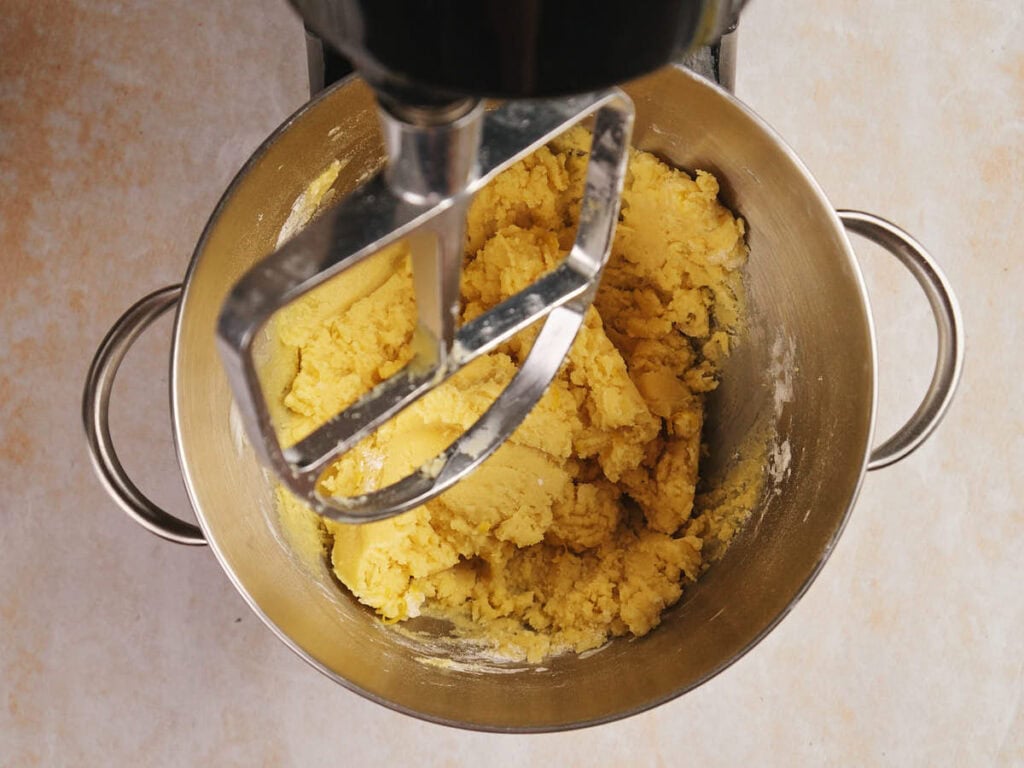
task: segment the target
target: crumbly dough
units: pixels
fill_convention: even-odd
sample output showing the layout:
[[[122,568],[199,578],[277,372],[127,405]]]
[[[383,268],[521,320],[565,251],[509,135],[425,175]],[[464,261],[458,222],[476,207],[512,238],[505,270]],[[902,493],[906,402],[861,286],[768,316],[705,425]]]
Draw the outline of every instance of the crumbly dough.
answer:
[[[700,453],[704,394],[716,387],[716,362],[726,353],[742,307],[740,270],[746,259],[743,222],[718,203],[716,178],[699,170],[694,179],[645,153],[633,152],[613,252],[595,302],[566,362],[550,388],[513,436],[469,478],[422,507],[387,521],[355,526],[324,522],[283,491],[278,494],[286,528],[314,530],[342,584],[389,622],[425,613],[450,619],[458,632],[485,643],[495,652],[535,662],[555,652],[594,649],[612,636],[646,634],[702,570],[706,542],[726,542],[737,521],[693,513]],[[275,345],[266,377],[283,441],[294,442],[408,362],[416,312],[408,255],[401,244],[279,314],[270,331]],[[574,236],[590,135],[578,128],[501,174],[478,195],[469,211],[462,288],[464,321],[475,316],[529,284],[564,259]],[[327,492],[357,495],[398,479],[445,448],[483,412],[512,377],[536,334],[530,329],[465,369],[335,462],[322,482]]]

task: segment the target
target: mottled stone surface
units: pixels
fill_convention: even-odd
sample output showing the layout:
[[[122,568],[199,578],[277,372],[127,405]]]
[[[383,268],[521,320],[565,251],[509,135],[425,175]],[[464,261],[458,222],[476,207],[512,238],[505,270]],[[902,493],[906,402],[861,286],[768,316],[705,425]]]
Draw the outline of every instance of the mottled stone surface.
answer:
[[[738,92],[791,143],[837,206],[869,209],[900,222],[933,250],[959,292],[970,338],[965,379],[950,416],[924,448],[897,466],[871,474],[833,560],[797,608],[758,648],[724,674],[678,701],[620,723],[571,734],[513,737],[467,733],[415,721],[349,694],[302,663],[251,614],[208,551],[165,544],[134,525],[108,500],[91,471],[80,426],[80,389],[90,357],[109,325],[138,296],[180,278],[203,224],[232,175],[261,140],[305,99],[305,59],[301,27],[282,0],[221,0],[207,4],[13,0],[0,15],[0,507],[0,765],[368,765],[382,763],[429,765],[757,765],[1019,765],[1024,763],[1024,398],[1022,383],[1024,260],[1018,221],[1024,208],[1024,12],[1018,0],[894,4],[885,0],[754,0],[741,29]],[[188,510],[171,445],[166,402],[169,321],[162,322],[130,354],[114,395],[114,434],[141,487],[174,510]],[[880,334],[880,431],[890,431],[912,410],[931,373],[934,333],[925,303],[914,281],[879,251],[859,244]]]

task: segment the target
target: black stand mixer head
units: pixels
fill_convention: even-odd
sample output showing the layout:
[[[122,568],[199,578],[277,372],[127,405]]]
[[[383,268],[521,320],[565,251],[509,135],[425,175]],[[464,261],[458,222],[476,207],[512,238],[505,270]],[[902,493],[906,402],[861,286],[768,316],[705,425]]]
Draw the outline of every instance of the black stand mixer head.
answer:
[[[545,97],[594,91],[646,74],[719,37],[734,21],[744,0],[653,0],[637,3],[579,0],[289,0],[302,16],[308,29],[346,56],[378,93],[387,98],[415,104],[440,104],[468,96],[506,98]]]

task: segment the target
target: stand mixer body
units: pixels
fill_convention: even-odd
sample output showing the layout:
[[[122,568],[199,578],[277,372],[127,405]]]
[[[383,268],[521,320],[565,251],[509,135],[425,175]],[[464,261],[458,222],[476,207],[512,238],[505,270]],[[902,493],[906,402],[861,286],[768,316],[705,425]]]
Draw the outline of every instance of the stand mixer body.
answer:
[[[766,124],[729,94],[675,65],[623,87],[572,97],[514,101],[487,112],[478,100],[501,89],[479,92],[370,63],[370,47],[346,43],[308,13],[306,23],[375,74],[382,132],[374,121],[374,93],[357,77],[324,92],[282,125],[243,167],[211,217],[183,282],[144,297],[120,318],[100,344],[86,380],[82,411],[93,464],[108,492],[135,521],[159,536],[183,544],[207,544],[252,610],[299,656],[343,686],[399,711],[449,725],[507,732],[558,730],[602,723],[646,710],[701,685],[749,651],[793,608],[834,550],[867,471],[899,461],[924,442],[943,418],[962,372],[964,340],[957,300],[941,271],[916,240],[883,219],[859,212],[836,212],[804,165]],[[728,202],[741,208],[759,254],[746,267],[751,328],[779,330],[775,337],[753,334],[730,354],[730,369],[708,405],[707,456],[701,460],[701,480],[711,488],[735,487],[733,471],[752,440],[764,447],[762,425],[771,429],[770,455],[760,467],[771,483],[756,516],[713,569],[687,588],[685,599],[640,641],[617,639],[598,654],[561,654],[539,666],[479,668],[432,641],[411,643],[342,591],[318,539],[313,565],[298,558],[275,523],[280,482],[324,515],[357,522],[389,516],[472,468],[544,389],[545,374],[557,368],[601,271],[613,227],[631,120],[630,98],[637,106],[637,146],[680,168],[712,167],[731,186]],[[320,499],[316,492],[317,469],[386,409],[342,411],[313,442],[281,448],[267,420],[251,349],[266,317],[381,246],[405,237],[414,240],[416,304],[430,306],[419,318],[427,365],[402,379],[384,381],[398,402],[440,382],[469,355],[482,354],[501,335],[469,322],[458,328],[449,305],[466,202],[498,170],[588,114],[594,117],[589,199],[597,204],[566,261],[491,320],[508,331],[528,322],[544,323],[543,365],[528,367],[525,405],[497,411],[475,440],[414,477],[406,498]],[[201,527],[177,518],[147,499],[120,465],[111,435],[109,409],[114,378],[127,350],[157,316],[178,306],[170,376],[173,423],[183,478]],[[877,402],[875,336],[863,280],[843,226],[880,244],[905,264],[925,290],[937,323],[939,353],[928,394],[905,425],[881,446],[871,449]],[[391,164],[280,247],[273,245],[290,220],[296,196],[343,152],[352,164],[336,189],[349,190],[380,166],[382,133]],[[294,3],[356,13],[364,6],[352,0]],[[234,406],[240,406],[250,446],[240,438]],[[671,47],[673,59],[685,50],[686,28]],[[541,2],[507,3],[537,15]],[[537,96],[524,78],[516,95]],[[692,2],[712,18],[717,4]],[[278,475],[270,479],[248,446]],[[344,122],[345,149],[333,141]],[[407,6],[379,0],[397,13]],[[277,248],[252,268],[253,257]]]

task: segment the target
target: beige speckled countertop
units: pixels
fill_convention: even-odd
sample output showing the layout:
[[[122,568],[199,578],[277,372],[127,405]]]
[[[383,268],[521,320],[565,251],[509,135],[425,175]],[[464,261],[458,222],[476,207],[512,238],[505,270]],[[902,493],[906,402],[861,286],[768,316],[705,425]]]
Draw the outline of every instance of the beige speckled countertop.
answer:
[[[208,4],[14,1],[0,13],[0,463],[0,765],[404,765],[1024,765],[1024,335],[1024,257],[1019,220],[1024,210],[1024,8],[1018,0],[897,4],[884,0],[754,0],[741,29],[738,93],[786,137],[838,206],[863,208],[894,218],[932,248],[959,292],[970,338],[963,388],[947,420],[923,449],[894,467],[870,475],[834,557],[800,605],[753,653],[691,695],[623,722],[568,734],[516,738],[463,732],[412,720],[352,695],[304,665],[252,615],[208,551],[168,545],[133,525],[105,496],[89,467],[79,417],[80,388],[91,354],[112,321],[142,293],[180,279],[204,221],[233,174],[259,141],[305,99],[305,62],[301,27],[282,0],[222,0]],[[890,431],[913,408],[929,377],[934,334],[925,302],[912,279],[877,252],[859,244],[880,334],[880,431]],[[168,320],[133,349],[114,394],[118,444],[142,487],[174,510],[187,510],[169,435],[166,401]]]

